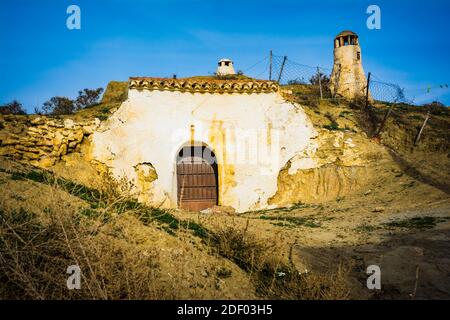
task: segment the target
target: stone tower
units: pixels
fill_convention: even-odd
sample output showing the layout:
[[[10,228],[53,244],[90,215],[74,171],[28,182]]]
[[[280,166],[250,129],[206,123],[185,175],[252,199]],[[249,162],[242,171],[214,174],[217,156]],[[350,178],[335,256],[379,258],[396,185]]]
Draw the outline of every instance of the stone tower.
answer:
[[[341,96],[350,99],[365,95],[365,93],[367,82],[363,68],[362,63],[361,49],[359,43],[358,35],[351,31],[344,31],[337,35],[334,41],[334,65],[330,80],[330,90],[334,96]]]
[[[232,60],[223,58],[218,62],[218,66],[216,74],[220,76],[234,75],[236,74],[233,66],[233,62]]]

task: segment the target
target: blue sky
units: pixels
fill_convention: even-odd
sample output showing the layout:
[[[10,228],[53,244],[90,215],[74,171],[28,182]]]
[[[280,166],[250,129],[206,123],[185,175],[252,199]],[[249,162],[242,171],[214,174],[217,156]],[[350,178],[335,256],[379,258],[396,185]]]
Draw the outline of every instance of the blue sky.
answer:
[[[345,28],[359,33],[365,71],[370,71],[380,80],[397,83],[420,102],[438,99],[450,106],[450,90],[433,90],[428,94],[426,88],[450,82],[450,39],[447,26],[450,15],[450,4],[449,0],[407,1],[324,0],[310,1],[262,1],[248,0],[244,1],[134,0],[33,0],[0,0],[0,104],[19,99],[30,112],[51,97],[58,95],[73,97],[83,88],[105,87],[110,80],[127,80],[129,76],[179,76],[204,75],[215,71],[216,63],[222,56],[234,59],[236,68],[244,70],[266,56],[271,48],[278,55],[287,55],[290,59],[306,65],[332,67],[334,36]],[[81,8],[81,30],[68,30],[66,26],[66,8],[74,3]],[[366,9],[371,3],[381,7],[382,30],[368,30]]]

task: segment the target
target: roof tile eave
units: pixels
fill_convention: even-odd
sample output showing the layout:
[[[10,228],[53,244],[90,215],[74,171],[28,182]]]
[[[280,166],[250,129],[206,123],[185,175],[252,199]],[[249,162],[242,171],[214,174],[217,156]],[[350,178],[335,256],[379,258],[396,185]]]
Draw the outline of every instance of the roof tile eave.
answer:
[[[246,79],[231,80],[211,79],[190,79],[188,78],[182,79],[160,78],[150,77],[129,77],[129,89],[141,89],[165,91],[200,92],[198,93],[265,93],[276,92],[279,90],[279,86],[275,81]]]

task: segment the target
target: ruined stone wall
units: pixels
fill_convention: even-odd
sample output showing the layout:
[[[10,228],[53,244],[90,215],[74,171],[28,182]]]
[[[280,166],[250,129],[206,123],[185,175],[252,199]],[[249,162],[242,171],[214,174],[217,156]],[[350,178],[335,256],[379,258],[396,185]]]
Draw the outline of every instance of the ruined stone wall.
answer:
[[[70,119],[60,119],[41,116],[23,116],[7,115],[5,116],[0,116],[0,156],[8,156],[20,161],[28,162],[33,165],[45,168],[52,166],[65,155],[71,152],[78,151],[82,142],[87,136],[91,135],[100,123],[99,119],[76,122]]]

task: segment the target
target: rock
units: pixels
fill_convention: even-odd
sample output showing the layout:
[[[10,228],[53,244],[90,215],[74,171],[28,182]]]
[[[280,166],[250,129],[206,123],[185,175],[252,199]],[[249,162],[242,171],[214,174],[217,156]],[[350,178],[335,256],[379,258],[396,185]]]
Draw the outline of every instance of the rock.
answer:
[[[374,212],[384,212],[385,210],[385,208],[383,207],[376,207],[371,211]]]
[[[53,140],[53,145],[58,147],[62,144],[64,137],[59,131],[55,133],[55,136]]]
[[[64,127],[70,129],[72,129],[73,128],[75,124],[73,120],[69,119],[65,119],[64,122]]]
[[[348,147],[353,148],[357,146],[354,144],[352,139],[350,138],[349,138],[344,142]]]
[[[83,129],[82,129],[85,134],[91,134],[98,128],[100,124],[100,120],[96,118],[95,120],[88,124],[84,125],[83,124]]]
[[[83,140],[84,136],[84,134],[82,130],[79,130],[75,131],[74,135],[74,139],[79,142],[81,142]]]
[[[45,119],[41,117],[38,117],[36,118],[32,120],[31,119],[31,124],[37,125],[42,124],[46,123],[45,122]]]
[[[44,139],[40,140],[40,141],[36,143],[36,145],[41,146],[53,146],[53,140],[51,139]]]
[[[212,214],[212,212],[213,212],[211,208],[206,208],[208,209],[201,210],[200,213],[205,214]]]
[[[202,276],[206,278],[207,277],[209,276],[208,272],[206,270],[202,270],[201,273]]]
[[[19,143],[20,142],[16,139],[8,138],[2,141],[2,143],[3,146],[11,145],[15,145]]]
[[[39,154],[31,152],[25,152],[24,155],[24,157],[32,160],[36,160],[40,158]]]
[[[55,164],[56,160],[55,158],[51,158],[51,157],[46,156],[42,158],[41,158],[39,162],[39,166],[45,168],[47,168],[53,166]]]
[[[44,138],[53,139],[55,137],[55,133],[51,131],[47,131],[45,134]]]
[[[201,213],[208,214],[218,214],[233,215],[236,213],[235,209],[229,206],[214,206],[214,207],[206,209],[201,211]]]
[[[15,155],[20,153],[20,151],[19,151],[12,146],[6,146],[8,147],[0,148],[0,156],[8,156]]]
[[[68,147],[72,149],[76,147],[78,144],[78,142],[77,141],[73,141],[69,143]]]
[[[29,135],[31,133],[40,133],[40,130],[36,127],[29,127],[28,130]]]
[[[61,155],[66,155],[67,153],[67,144],[62,144],[59,149],[58,153]]]

